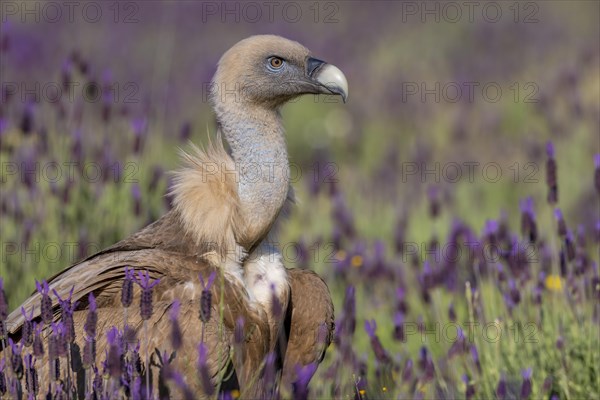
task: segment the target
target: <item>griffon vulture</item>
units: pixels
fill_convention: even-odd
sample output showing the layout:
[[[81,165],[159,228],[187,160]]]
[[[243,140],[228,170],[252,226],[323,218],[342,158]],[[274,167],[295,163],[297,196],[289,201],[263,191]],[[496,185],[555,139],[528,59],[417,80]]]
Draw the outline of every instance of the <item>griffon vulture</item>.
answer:
[[[219,137],[204,150],[195,148],[189,153],[182,153],[183,167],[175,173],[175,183],[172,190],[174,208],[158,220],[127,238],[64,270],[49,280],[50,291],[65,299],[73,289],[72,302],[79,302],[73,315],[77,346],[84,348],[84,326],[90,305],[89,294],[95,295],[98,318],[96,352],[100,360],[108,349],[107,331],[113,326],[123,329],[125,321],[120,295],[127,267],[148,272],[151,279],[161,279],[153,289],[154,311],[147,321],[147,333],[138,307],[130,307],[127,322],[136,332],[142,348],[140,354],[144,363],[145,337],[149,342],[150,353],[170,349],[171,322],[168,311],[177,299],[180,304],[179,320],[184,341],[173,362],[194,396],[210,393],[228,376],[239,389],[242,398],[263,398],[271,396],[279,383],[293,384],[299,367],[317,365],[330,341],[333,329],[333,307],[327,285],[311,271],[284,268],[279,250],[271,243],[276,222],[293,198],[289,180],[289,166],[280,109],[286,102],[303,94],[337,94],[346,99],[348,90],[346,78],[338,68],[312,57],[309,51],[299,43],[276,36],[264,35],[243,39],[222,56],[212,82],[211,98],[218,124]],[[198,316],[204,282],[214,270],[217,278],[210,287],[212,298],[210,317],[204,324]],[[214,388],[206,388],[198,378],[198,345],[202,336],[208,350],[206,361]],[[9,336],[16,341],[21,337],[24,318],[20,305],[6,320]],[[33,319],[40,320],[40,293],[35,293],[21,305],[28,313],[33,312]],[[265,361],[268,354],[275,368],[274,382],[266,382]],[[236,323],[244,327],[245,340],[241,343],[235,341]],[[51,296],[55,319],[60,318],[57,298]],[[141,288],[134,284],[134,305],[140,302]],[[224,149],[221,134],[230,146],[230,153]],[[150,367],[155,386],[157,371]],[[47,365],[46,354],[38,365]]]

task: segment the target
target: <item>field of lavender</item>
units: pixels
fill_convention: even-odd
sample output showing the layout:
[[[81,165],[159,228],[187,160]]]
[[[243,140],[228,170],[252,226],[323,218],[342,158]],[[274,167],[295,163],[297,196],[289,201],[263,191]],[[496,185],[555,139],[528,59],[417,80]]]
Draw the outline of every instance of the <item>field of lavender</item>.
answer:
[[[252,34],[274,33],[299,41],[318,57],[336,64],[349,77],[349,103],[327,97],[305,97],[283,108],[297,206],[282,229],[280,246],[287,266],[316,270],[328,284],[337,310],[335,338],[305,394],[282,388],[282,398],[411,398],[588,399],[600,397],[600,202],[600,2],[473,2],[472,9],[457,1],[452,8],[436,2],[290,2],[268,9],[264,3],[222,2],[91,2],[69,14],[62,3],[54,3],[61,16],[42,2],[3,2],[0,35],[2,99],[0,107],[0,322],[45,279],[78,260],[120,240],[165,213],[171,207],[169,171],[179,166],[177,147],[205,143],[216,127],[206,94],[220,55],[237,41]],[[0,398],[16,396],[10,379],[23,374],[22,396],[46,394],[48,384],[34,385],[37,334],[34,328],[29,342],[11,344],[18,358],[0,359]],[[96,375],[99,383],[112,373],[110,355]]]

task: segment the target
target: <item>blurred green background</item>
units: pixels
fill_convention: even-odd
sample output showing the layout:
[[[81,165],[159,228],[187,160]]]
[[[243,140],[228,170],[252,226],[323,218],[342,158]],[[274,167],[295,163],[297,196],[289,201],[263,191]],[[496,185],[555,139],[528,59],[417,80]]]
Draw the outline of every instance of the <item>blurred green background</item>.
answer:
[[[470,7],[461,2],[388,2],[370,1],[247,3],[231,2],[154,1],[81,3],[70,16],[66,6],[59,4],[60,17],[43,2],[3,2],[2,13],[0,155],[2,164],[0,273],[13,308],[34,290],[34,281],[48,277],[71,263],[134,232],[167,211],[168,171],[178,167],[177,146],[204,142],[215,131],[214,118],[205,95],[220,55],[237,41],[254,34],[276,33],[304,44],[317,57],[337,65],[346,74],[351,92],[347,105],[335,98],[306,96],[283,109],[291,160],[300,172],[294,184],[299,205],[282,231],[282,245],[295,244],[283,254],[289,267],[298,265],[297,243],[309,247],[308,266],[324,276],[333,293],[336,310],[340,310],[347,284],[357,285],[359,322],[355,351],[372,364],[368,337],[361,328],[364,318],[377,320],[383,342],[394,350],[391,339],[394,285],[356,273],[339,280],[333,261],[363,246],[370,255],[377,239],[385,244],[385,262],[407,272],[406,280],[416,279],[407,267],[411,259],[394,251],[398,227],[406,224],[405,241],[425,246],[433,238],[444,239],[453,220],[461,220],[480,233],[486,220],[505,216],[510,228],[519,230],[519,200],[531,195],[536,206],[540,235],[549,241],[554,229],[552,207],[546,206],[545,164],[547,140],[555,143],[558,166],[559,203],[571,228],[594,232],[600,218],[598,195],[593,190],[594,155],[600,152],[599,124],[600,114],[600,4],[592,1],[478,2]],[[329,245],[335,239],[337,198],[328,194],[332,190],[341,193],[358,233],[339,248]],[[463,314],[467,312],[462,286],[455,292],[442,291],[435,297],[443,313],[452,301]],[[436,319],[435,306],[415,300],[411,318]],[[442,205],[439,218],[431,219],[427,193],[435,193]],[[527,366],[506,361],[492,372],[489,382],[497,380],[502,369],[518,371]],[[591,259],[598,263],[598,246],[587,245]],[[415,355],[421,344],[416,341],[406,348]],[[73,179],[69,179],[69,165],[74,165]],[[409,286],[408,296],[419,297]],[[24,4],[35,11],[27,15]]]

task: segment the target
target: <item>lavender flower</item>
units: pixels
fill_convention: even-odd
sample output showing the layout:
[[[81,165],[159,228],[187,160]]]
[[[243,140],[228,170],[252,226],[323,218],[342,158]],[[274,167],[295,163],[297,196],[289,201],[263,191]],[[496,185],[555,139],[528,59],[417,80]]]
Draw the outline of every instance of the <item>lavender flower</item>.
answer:
[[[23,374],[22,348],[18,343],[13,342],[13,340],[9,337],[8,341],[11,348],[11,354],[10,359],[11,365],[13,372],[19,380],[22,378]]]
[[[244,319],[241,315],[236,321],[236,323],[234,329],[234,343],[238,345],[244,343],[245,339],[244,327],[245,323]]]
[[[109,373],[112,378],[117,378],[120,376],[122,367],[121,362],[122,359],[121,356],[120,335],[116,327],[114,327],[107,332],[107,339],[109,346],[106,357],[106,361],[107,367]]]
[[[450,358],[454,356],[455,355],[464,353],[468,350],[465,339],[464,334],[461,328],[457,328],[457,335],[456,339],[452,344],[448,352],[448,357]]]
[[[557,175],[557,166],[555,158],[555,153],[554,146],[552,142],[547,142],[547,157],[546,168],[546,182],[548,189],[547,202],[552,205],[557,204],[558,198]]]
[[[522,399],[526,399],[530,397],[532,387],[531,378],[532,372],[532,368],[528,368],[522,371],[523,383],[522,383],[520,395]]]
[[[395,249],[397,254],[401,255],[404,253],[404,249],[406,240],[406,236],[407,222],[406,218],[400,218],[397,222],[395,226],[394,235],[394,239]]]
[[[352,336],[354,333],[356,325],[356,317],[355,290],[354,286],[350,285],[346,288],[346,293],[343,305],[343,316],[342,325],[341,329],[345,335]]]
[[[427,192],[429,203],[429,213],[430,217],[434,219],[438,217],[440,213],[441,205],[439,197],[439,189],[436,187],[430,187]]]
[[[73,343],[75,340],[75,330],[74,325],[73,314],[78,303],[79,302],[72,303],[72,297],[74,290],[74,285],[70,290],[68,298],[63,300],[54,289],[53,292],[57,299],[61,308],[61,321],[63,325],[65,338],[69,343]]]
[[[376,333],[376,324],[375,320],[365,320],[365,330],[369,336],[370,340],[371,346],[378,361],[383,364],[387,364],[391,362],[391,359],[383,347]]]
[[[54,317],[52,306],[52,302],[49,296],[49,289],[48,285],[46,281],[42,281],[41,283],[36,280],[36,287],[38,292],[41,296],[41,317],[43,322],[48,325],[53,321]]]
[[[43,357],[44,353],[44,348],[43,341],[41,335],[42,324],[34,323],[34,335],[32,347],[33,353],[34,356],[39,359]]]
[[[537,236],[537,227],[535,213],[533,207],[533,199],[529,197],[520,202],[521,214],[521,234],[529,239],[529,241],[533,243],[536,242]]]
[[[406,301],[406,294],[405,289],[401,286],[396,289],[396,299],[397,303],[396,307],[397,311],[401,312],[401,313],[405,314],[408,312],[409,306],[408,308],[408,303]]]
[[[153,287],[157,285],[160,281],[160,279],[153,281],[150,280],[149,272],[146,269],[144,275],[144,271],[139,271],[136,281],[140,286],[142,290],[140,302],[140,314],[143,320],[147,320],[151,318],[153,311],[152,295],[152,291]]]
[[[202,386],[206,395],[211,397],[214,393],[214,387],[211,380],[211,375],[207,363],[207,357],[208,353],[205,344],[201,342],[199,345],[198,350],[199,355],[198,362],[198,369]]]
[[[195,400],[196,396],[191,390],[186,383],[182,375],[178,371],[170,370],[170,378],[175,384],[182,393],[185,400]]]
[[[503,372],[500,379],[496,389],[496,397],[500,399],[504,399],[506,397],[507,393],[507,388],[506,379],[504,374]]]
[[[135,277],[135,272],[133,268],[125,267],[125,276],[123,282],[121,294],[121,302],[124,308],[128,308],[132,304],[133,300],[133,284]]]
[[[27,315],[26,310],[21,306],[21,312],[24,317],[24,321],[22,327],[21,342],[23,346],[28,347],[33,344],[33,324],[32,320],[33,316],[34,308],[33,306],[29,315]]]
[[[428,381],[434,378],[435,370],[433,362],[426,347],[422,346],[420,350],[419,359],[419,367],[424,373],[422,377],[424,381]]]
[[[35,397],[39,390],[39,383],[38,378],[37,371],[35,367],[35,361],[32,355],[30,354],[25,357],[25,369],[26,387],[27,391]]]
[[[134,136],[134,140],[133,149],[134,153],[138,154],[142,150],[147,131],[148,124],[146,118],[137,118],[132,121],[131,126]]]
[[[91,292],[88,297],[89,301],[89,308],[88,312],[84,326],[84,330],[86,333],[88,338],[96,338],[96,330],[98,318],[96,307],[97,309],[95,298]]]
[[[394,315],[394,327],[393,338],[398,341],[402,342],[406,342],[406,337],[404,327],[404,314],[400,312],[396,312]]]
[[[406,362],[403,371],[402,375],[402,379],[405,383],[406,382],[410,381],[412,377],[413,363],[412,359],[408,358]]]
[[[65,329],[61,320],[60,322],[51,324],[52,330],[51,338],[54,338],[53,341],[54,348],[52,353],[55,353],[55,357],[61,357],[66,356],[67,352],[67,343],[65,335]]]
[[[566,257],[569,262],[574,260],[576,256],[575,242],[575,238],[573,233],[572,230],[568,229],[564,239]]]
[[[212,286],[216,276],[216,271],[213,271],[205,283],[204,279],[200,273],[199,276],[203,289],[201,294],[200,303],[200,312],[199,317],[202,322],[206,323],[210,320],[212,305],[212,293],[210,290]]]
[[[84,346],[82,360],[84,368],[87,369],[94,365],[96,357],[96,338],[90,338],[86,337],[84,342]]]
[[[448,309],[448,316],[450,321],[452,322],[456,322],[457,317],[455,309],[454,304],[455,303],[451,302]]]
[[[93,368],[94,372],[94,376],[92,384],[93,388],[93,390],[96,394],[97,396],[95,397],[99,398],[102,396],[100,396],[103,392],[103,378],[96,367]]]
[[[1,395],[5,395],[7,390],[7,385],[5,373],[4,371],[5,367],[5,362],[4,358],[0,358],[0,393]]]
[[[273,398],[274,395],[273,390],[275,389],[276,369],[275,365],[277,357],[274,351],[270,351],[265,358],[265,365],[263,373],[263,381],[266,387],[266,393],[268,398]]]
[[[463,383],[464,382],[466,387],[465,396],[466,399],[472,399],[475,394],[475,388],[473,384],[468,375],[464,374],[462,376]]]
[[[178,350],[181,346],[183,340],[181,330],[179,325],[178,318],[180,308],[180,304],[179,300],[175,300],[172,305],[170,313],[171,329],[171,342],[173,349]]]
[[[475,344],[472,344],[470,347],[471,354],[473,361],[475,364],[480,374],[481,372],[481,365],[477,348]]]
[[[600,154],[595,154],[594,157],[595,172],[594,173],[594,185],[597,193],[600,195]]]
[[[142,207],[142,196],[140,188],[138,183],[134,183],[131,188],[131,193],[134,203],[134,213],[137,217],[141,215]]]
[[[555,208],[554,213],[555,218],[557,222],[557,231],[558,235],[562,238],[564,238],[567,233],[567,229],[565,220],[564,220],[562,212],[560,208]]]
[[[305,366],[296,366],[296,380],[292,383],[293,395],[293,400],[307,400],[309,397],[309,390],[308,385],[317,368],[317,364],[311,363]]]
[[[8,304],[6,296],[4,289],[3,280],[4,279],[0,277],[0,324],[4,325],[3,324],[6,320],[8,316]],[[3,337],[1,329],[0,332],[0,339],[4,338]]]

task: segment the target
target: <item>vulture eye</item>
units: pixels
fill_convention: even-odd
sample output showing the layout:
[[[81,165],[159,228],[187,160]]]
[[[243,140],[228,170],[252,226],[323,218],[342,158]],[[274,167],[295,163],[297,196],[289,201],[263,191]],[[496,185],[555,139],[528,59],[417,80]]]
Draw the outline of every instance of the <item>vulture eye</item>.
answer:
[[[274,57],[276,56],[268,58],[268,65],[269,69],[273,70],[277,70],[281,69],[284,63],[284,60],[278,57]]]

